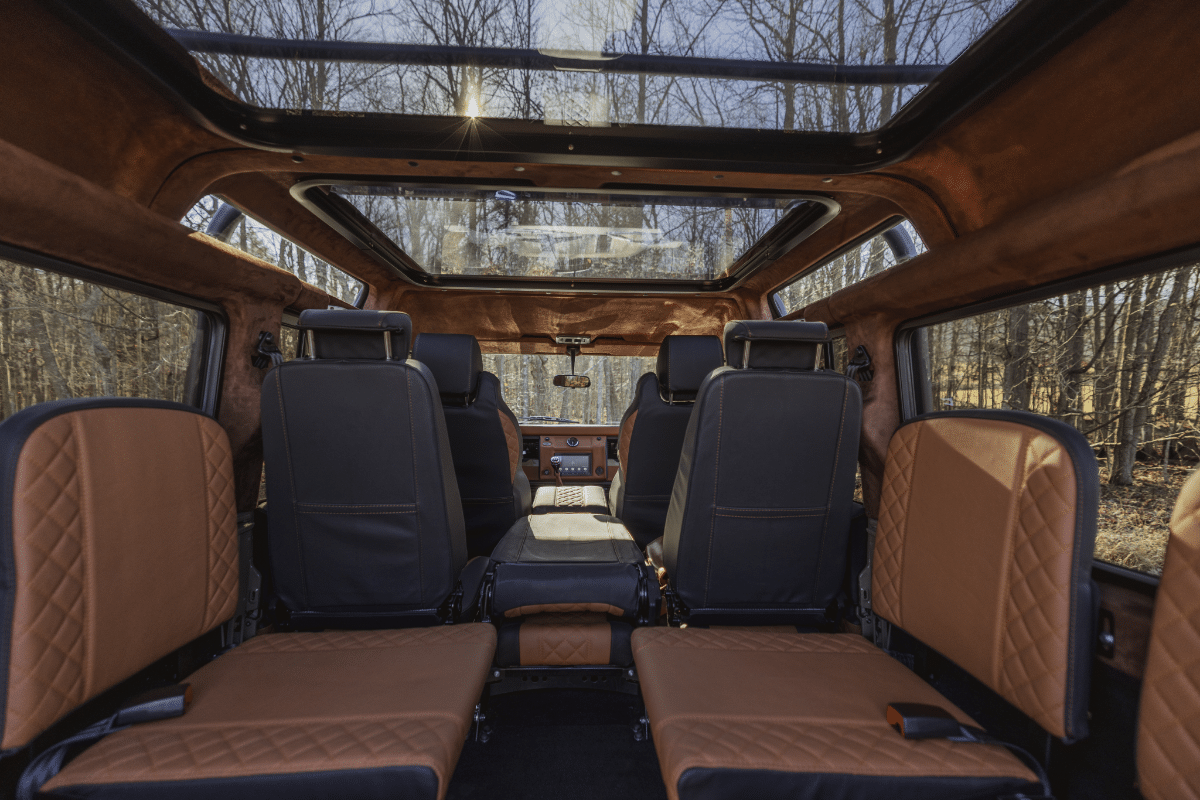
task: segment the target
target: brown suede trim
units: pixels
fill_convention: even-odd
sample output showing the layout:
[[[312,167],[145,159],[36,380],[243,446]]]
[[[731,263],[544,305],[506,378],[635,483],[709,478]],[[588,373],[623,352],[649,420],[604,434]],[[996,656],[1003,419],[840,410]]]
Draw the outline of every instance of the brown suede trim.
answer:
[[[626,478],[628,477],[628,454],[633,432],[639,412],[636,410],[626,418],[621,426],[618,441],[618,458],[621,471]]]

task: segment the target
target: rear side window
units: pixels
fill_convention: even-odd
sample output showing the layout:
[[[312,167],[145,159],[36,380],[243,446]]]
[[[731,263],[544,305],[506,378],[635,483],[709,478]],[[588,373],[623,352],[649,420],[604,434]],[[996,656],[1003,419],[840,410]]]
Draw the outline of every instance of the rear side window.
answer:
[[[202,198],[188,213],[181,222],[195,230],[209,234],[247,253],[290,272],[302,280],[354,306],[364,287],[363,283],[341,270],[316,257],[293,242],[281,236],[257,220],[217,197],[212,195]]]
[[[1030,303],[927,326],[929,368],[934,409],[1006,408],[1028,410],[1070,423],[1087,436],[1098,459],[1102,485],[1096,559],[1151,574],[1161,574],[1172,506],[1186,477],[1200,460],[1200,283],[1200,265],[1190,265],[1089,287]]]
[[[2,361],[0,418],[40,402],[79,397],[112,396],[164,399],[202,407],[206,404],[206,375],[215,370],[208,365],[209,332],[215,327],[211,313],[33,265],[6,251],[0,251],[0,357]]]
[[[771,295],[773,309],[778,317],[800,310],[811,303],[926,251],[925,245],[910,222],[906,220],[893,220],[886,225],[838,252],[825,262],[807,270],[797,278]]]

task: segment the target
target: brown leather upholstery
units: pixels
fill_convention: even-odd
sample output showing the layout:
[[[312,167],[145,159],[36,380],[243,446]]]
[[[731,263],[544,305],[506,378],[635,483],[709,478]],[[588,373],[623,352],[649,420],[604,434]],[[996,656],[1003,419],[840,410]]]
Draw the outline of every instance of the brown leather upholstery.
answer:
[[[253,776],[413,767],[425,767],[437,776],[437,797],[443,797],[469,727],[495,647],[495,631],[489,624],[466,624],[416,629],[279,634],[256,637],[189,676],[194,700],[184,716],[135,726],[109,736],[80,755],[44,787],[46,794],[68,796],[86,785],[215,780]]]
[[[509,478],[510,482],[515,482],[517,473],[520,467],[522,448],[522,437],[510,413],[505,413],[505,409],[498,409],[497,412],[507,445],[509,460],[510,474]]]
[[[1085,736],[1087,685],[1092,619],[1089,577],[1097,507],[1094,457],[1084,442],[1080,453],[1071,449],[1081,438],[1071,429],[1038,428],[1040,417],[1013,414],[980,414],[935,415],[900,427],[891,441],[885,469],[872,579],[874,611],[948,657],[1017,706],[1053,735],[1070,738]]]
[[[1200,796],[1200,471],[1195,471],[1178,498],[1170,524],[1171,534],[1161,581],[1156,598],[1149,655],[1143,680],[1138,732],[1137,763],[1141,793],[1149,800],[1194,800]]]
[[[226,620],[235,610],[238,587],[238,560],[231,454],[225,433],[214,420],[177,404],[101,399],[37,406],[7,420],[6,434],[30,420],[31,429],[14,440],[15,466],[0,494],[11,491],[12,621],[2,748],[21,747],[67,712]]]
[[[499,628],[495,663],[502,667],[526,666],[618,665],[625,666],[632,662],[630,643],[631,626],[627,623],[612,619],[604,613],[577,611],[573,612],[540,613],[518,620],[504,622]]]
[[[939,780],[951,787],[992,780],[997,787],[1023,786],[1036,780],[1032,773],[1003,747],[936,740],[906,741],[885,722],[886,705],[898,701],[936,704],[952,712],[962,723],[971,720],[909,670],[859,636],[770,632],[757,629],[680,629],[659,627],[634,630],[633,649],[662,771],[670,799],[701,795],[695,784],[709,770],[745,770],[812,775],[844,775],[929,781],[931,798],[936,795]],[[904,786],[897,783],[878,795],[892,796]],[[752,796],[748,784],[739,796]]]
[[[620,428],[618,440],[618,460],[621,472],[626,473],[628,470],[627,465],[629,449],[633,429],[636,423],[638,412],[636,410],[623,420]]]

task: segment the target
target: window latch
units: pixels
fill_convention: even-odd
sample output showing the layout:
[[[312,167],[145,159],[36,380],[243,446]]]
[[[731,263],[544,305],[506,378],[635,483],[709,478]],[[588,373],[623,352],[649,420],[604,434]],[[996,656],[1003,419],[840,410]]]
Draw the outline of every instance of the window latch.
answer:
[[[282,353],[276,344],[271,333],[264,331],[259,333],[255,353],[252,357],[252,365],[258,369],[266,369],[270,367],[278,366],[285,362]]]

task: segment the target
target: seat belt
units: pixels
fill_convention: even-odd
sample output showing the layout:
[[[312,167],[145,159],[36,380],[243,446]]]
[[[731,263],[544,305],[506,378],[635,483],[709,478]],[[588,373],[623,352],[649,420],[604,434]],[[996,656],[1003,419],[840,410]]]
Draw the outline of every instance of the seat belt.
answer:
[[[67,752],[73,746],[96,741],[111,733],[136,724],[178,717],[184,713],[191,700],[190,684],[178,684],[148,691],[121,706],[116,713],[95,723],[72,736],[53,745],[33,759],[22,773],[17,786],[16,800],[33,800],[40,788],[60,771]]]
[[[1035,773],[1042,788],[1042,795],[1034,797],[1020,793],[1010,796],[1012,800],[1054,800],[1048,777],[1041,765],[1029,752],[1020,747],[993,737],[977,727],[962,724],[943,708],[931,704],[915,703],[889,703],[886,712],[886,720],[903,738],[911,740],[930,739],[942,739],[958,742],[999,745],[1008,749],[1029,767]]]
[[[242,512],[237,515],[237,534],[239,554],[239,582],[238,603],[234,616],[221,627],[221,645],[226,648],[236,646],[256,635],[260,614],[262,576],[253,563],[253,533],[255,525],[254,512]]]
[[[863,636],[873,641],[876,646],[886,650],[890,644],[888,623],[874,614],[872,607],[872,581],[873,557],[877,535],[878,519],[868,518],[866,530],[867,538],[866,562],[858,577],[858,596],[857,600],[858,614]]]

